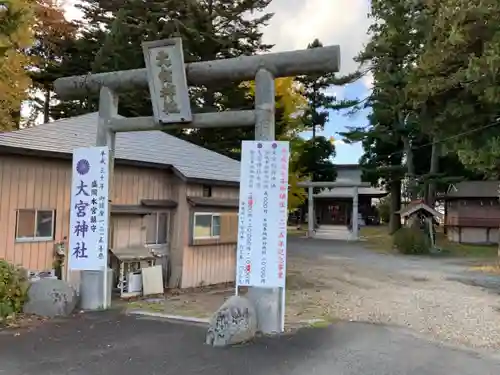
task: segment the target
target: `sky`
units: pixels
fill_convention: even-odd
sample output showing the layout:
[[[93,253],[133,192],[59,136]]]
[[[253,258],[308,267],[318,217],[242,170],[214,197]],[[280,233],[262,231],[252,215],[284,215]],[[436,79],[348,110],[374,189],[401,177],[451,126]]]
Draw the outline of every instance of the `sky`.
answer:
[[[264,42],[275,45],[272,52],[286,51],[306,48],[308,44],[317,38],[325,45],[340,45],[341,53],[341,75],[353,72],[359,67],[353,58],[363,47],[368,40],[367,32],[370,22],[368,18],[369,6],[369,0],[273,0],[267,11],[275,13],[264,33]],[[366,112],[359,113],[354,116],[347,116],[341,113],[332,112],[323,132],[317,133],[326,137],[333,136],[336,140],[335,144],[337,154],[334,160],[337,164],[357,163],[362,153],[361,144],[349,145],[344,143],[338,133],[346,130],[346,127],[366,124]],[[333,87],[327,91],[341,99],[365,98],[368,94],[372,83],[371,77],[365,77],[354,83],[341,87]],[[67,0],[66,12],[68,18],[79,18],[79,13],[71,6],[77,1]],[[305,132],[304,137],[310,137],[310,132]]]

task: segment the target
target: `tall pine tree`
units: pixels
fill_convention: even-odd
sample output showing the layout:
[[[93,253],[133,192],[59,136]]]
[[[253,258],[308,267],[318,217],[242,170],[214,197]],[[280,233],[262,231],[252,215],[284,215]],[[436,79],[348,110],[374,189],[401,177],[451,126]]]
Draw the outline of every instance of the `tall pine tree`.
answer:
[[[53,96],[53,81],[61,76],[60,67],[64,49],[72,42],[76,35],[76,26],[65,19],[64,10],[58,0],[36,0],[34,7],[34,17],[35,21],[33,25],[34,37],[34,43],[27,51],[31,59],[30,74],[32,81],[31,93],[30,97],[31,111],[28,122],[35,122],[42,115],[43,122],[48,122],[51,116],[50,109],[51,103]]]
[[[314,181],[334,181],[336,177],[336,171],[332,160],[335,155],[335,149],[334,144],[322,136],[317,137],[315,132],[324,130],[325,125],[329,120],[329,115],[332,110],[341,110],[355,106],[359,102],[356,100],[340,100],[334,95],[327,93],[326,90],[330,89],[334,86],[341,86],[355,81],[360,78],[360,74],[358,72],[339,78],[333,73],[328,73],[321,75],[298,76],[297,80],[300,84],[308,103],[301,118],[306,129],[312,131],[312,139],[303,143],[302,155],[298,158],[297,162],[301,171]],[[323,45],[317,38],[306,48],[311,49],[323,47]]]
[[[426,42],[417,64],[410,88],[410,92],[417,108],[425,108],[433,119],[430,130],[439,135],[447,149],[456,152],[462,161],[472,169],[481,171],[492,178],[498,178],[500,174],[498,159],[500,155],[500,139],[497,128],[500,123],[499,97],[500,89],[500,72],[498,68],[500,60],[500,4],[494,0],[476,0],[468,2],[461,0],[450,0],[440,1],[433,0],[425,2],[426,29]],[[465,132],[463,136],[457,135]]]
[[[407,81],[408,71],[412,68],[411,59],[415,47],[411,19],[414,2],[407,0],[373,0],[370,15],[374,22],[370,28],[371,40],[359,57],[359,61],[369,66],[374,78],[374,87],[366,103],[372,112],[369,118],[369,126],[355,128],[345,135],[348,140],[361,141],[365,152],[360,161],[365,171],[366,178],[374,184],[384,184],[391,193],[391,217],[390,224],[392,233],[400,228],[400,218],[396,213],[401,207],[401,181],[406,171],[409,176],[412,195],[415,191],[415,174],[412,145],[415,129],[408,102],[405,91]],[[406,168],[402,165],[403,157],[402,149],[406,152]]]

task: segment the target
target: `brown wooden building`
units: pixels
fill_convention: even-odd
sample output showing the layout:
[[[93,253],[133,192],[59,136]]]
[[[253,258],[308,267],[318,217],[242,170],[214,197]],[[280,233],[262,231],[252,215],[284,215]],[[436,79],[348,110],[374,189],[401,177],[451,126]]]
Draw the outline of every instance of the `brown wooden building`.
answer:
[[[111,212],[112,221],[111,250],[142,247],[153,248],[168,255],[170,266],[170,285],[185,288],[231,281],[235,279],[239,169],[239,162],[158,131],[122,133],[117,135],[115,173]],[[0,135],[0,258],[33,270],[48,270],[52,268],[54,244],[69,236],[71,165],[72,152],[75,148],[95,145],[97,114],[93,113]]]
[[[454,242],[482,244],[490,244],[498,242],[498,229],[500,222],[499,185],[500,181],[465,181],[450,186],[447,193],[444,198],[445,208],[445,226],[448,239]]]

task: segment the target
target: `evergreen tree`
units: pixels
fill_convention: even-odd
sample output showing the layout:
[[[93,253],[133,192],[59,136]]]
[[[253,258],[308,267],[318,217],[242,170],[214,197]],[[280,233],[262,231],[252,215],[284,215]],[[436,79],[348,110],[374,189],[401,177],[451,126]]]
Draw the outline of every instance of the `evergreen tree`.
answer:
[[[97,1],[89,0],[77,5],[82,12],[83,16],[81,21],[77,23],[79,37],[67,45],[63,53],[62,62],[59,69],[60,76],[73,75],[82,75],[119,70],[126,70],[144,67],[144,62],[141,44],[144,40],[148,40],[168,38],[172,35],[173,29],[166,30],[166,23],[161,20],[164,10],[164,6],[169,6],[174,1],[140,1],[136,0],[128,1]],[[148,90],[135,90],[129,93],[120,94],[119,110],[120,114],[128,117],[152,115],[152,109]],[[85,97],[74,100],[62,100],[56,105],[52,107],[52,116],[56,118],[69,117],[96,111],[98,107],[98,94],[88,93]]]
[[[371,28],[371,40],[359,57],[360,62],[367,63],[374,77],[374,88],[365,105],[372,109],[368,127],[353,128],[346,135],[349,141],[362,141],[365,152],[361,160],[366,178],[374,184],[381,183],[390,189],[391,195],[391,230],[397,230],[400,222],[398,215],[401,197],[401,181],[405,180],[408,186],[406,193],[408,200],[423,196],[430,204],[434,203],[436,191],[446,189],[448,183],[462,178],[477,178],[482,175],[466,170],[450,146],[469,141],[466,137],[457,137],[457,127],[477,125],[487,117],[492,118],[497,112],[487,112],[488,108],[492,109],[491,103],[483,102],[469,89],[471,83],[465,80],[466,74],[472,74],[465,66],[473,61],[471,53],[478,57],[473,46],[478,47],[477,28],[482,29],[488,41],[493,41],[496,34],[495,22],[487,23],[487,27],[479,23],[469,23],[474,16],[478,19],[495,18],[486,11],[487,7],[459,7],[459,0],[420,2],[405,0],[393,0],[385,1],[373,0],[371,15],[375,22]],[[473,68],[480,88],[485,90],[484,81],[488,75],[486,71],[479,69],[494,61],[485,58]],[[474,115],[474,111],[482,109],[486,112]],[[472,122],[467,122],[468,116],[476,116]],[[477,33],[467,34],[471,27]],[[495,82],[490,81],[490,89]],[[494,51],[492,42],[490,51]]]
[[[415,124],[405,91],[409,72],[412,68],[417,37],[413,32],[412,23],[414,12],[413,2],[408,0],[373,0],[370,15],[374,22],[370,28],[371,39],[358,58],[360,62],[369,66],[374,78],[374,86],[371,94],[365,104],[372,112],[369,118],[369,126],[354,128],[344,135],[351,142],[361,141],[365,152],[360,161],[365,173],[365,178],[375,185],[382,183],[390,191],[391,201],[391,217],[390,224],[392,233],[400,228],[400,218],[396,213],[401,207],[401,181],[406,171],[409,176],[411,196],[415,197],[415,172],[412,145],[416,133]],[[406,152],[406,166],[402,165],[403,157],[402,149]]]
[[[316,182],[325,181],[335,181],[337,174],[333,160],[336,155],[334,143],[322,136],[317,136],[314,138],[306,141],[301,145],[300,154],[297,159],[297,167],[300,171],[301,175]]]
[[[500,59],[500,4],[495,0],[477,0],[471,1],[457,0],[433,1],[426,2],[425,15],[426,42],[413,75],[409,92],[416,108],[429,112],[433,120],[430,131],[438,135],[443,141],[445,148],[458,154],[460,160],[472,169],[478,170],[494,178],[498,178],[500,174],[498,159],[500,155],[500,139],[497,128],[500,123],[500,73],[498,68]]]
[[[63,51],[68,44],[74,41],[76,30],[76,26],[65,19],[64,10],[60,5],[58,1],[50,0],[37,0],[34,9],[34,15],[35,21],[33,26],[34,36],[34,44],[26,51],[31,58],[30,74],[32,81],[31,93],[30,97],[31,111],[28,123],[33,122],[42,114],[44,123],[50,121],[50,107],[53,94],[53,81],[61,76],[60,67]]]
[[[342,86],[353,82],[361,77],[361,73],[357,72],[343,77],[336,77],[335,73],[329,73],[321,75],[310,75],[297,77],[297,81],[301,84],[304,95],[308,101],[308,105],[302,116],[302,120],[304,125],[307,129],[312,131],[312,138],[315,138],[317,130],[323,130],[326,123],[328,122],[330,110],[339,110],[349,108],[358,104],[358,100],[339,100],[333,95],[327,93],[326,90],[330,89],[334,86]],[[309,49],[320,48],[324,45],[317,39],[316,39],[306,47]]]
[[[302,122],[307,130],[312,130],[312,140],[303,143],[302,154],[297,161],[302,172],[314,181],[334,181],[336,177],[335,167],[332,160],[335,155],[335,148],[333,144],[324,137],[317,137],[315,132],[324,130],[325,125],[329,119],[329,115],[332,110],[339,110],[349,108],[358,104],[358,100],[338,100],[335,96],[325,92],[333,86],[341,86],[355,81],[361,77],[360,72],[355,73],[344,77],[339,78],[333,73],[329,73],[321,75],[298,76],[297,80],[301,85],[304,95],[307,100],[307,105],[301,117]],[[306,47],[310,49],[323,47],[323,45],[317,38]]]

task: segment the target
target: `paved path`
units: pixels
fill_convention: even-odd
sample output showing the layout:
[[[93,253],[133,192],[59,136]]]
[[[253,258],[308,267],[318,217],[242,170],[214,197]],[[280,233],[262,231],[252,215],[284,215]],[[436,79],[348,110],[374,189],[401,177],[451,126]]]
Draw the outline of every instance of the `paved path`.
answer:
[[[16,336],[10,331],[0,332],[0,374],[5,375],[180,375],[314,375],[389,375],[438,375],[449,374],[472,375],[496,375],[500,373],[500,360],[490,355],[476,353],[439,346],[398,329],[358,323],[339,323],[327,329],[305,329],[293,335],[277,338],[265,338],[244,346],[226,349],[214,349],[203,344],[205,329],[201,327],[138,318],[108,312],[82,315],[77,318],[57,323],[47,323],[29,332],[22,331]]]

